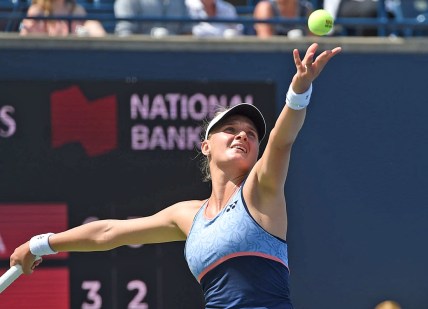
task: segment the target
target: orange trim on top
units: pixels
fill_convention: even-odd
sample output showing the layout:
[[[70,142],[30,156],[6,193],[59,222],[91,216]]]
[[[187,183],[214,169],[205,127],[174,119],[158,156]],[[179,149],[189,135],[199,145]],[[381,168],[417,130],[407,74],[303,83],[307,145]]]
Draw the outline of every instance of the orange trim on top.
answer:
[[[213,263],[211,264],[200,273],[198,277],[198,282],[200,282],[203,277],[211,270],[213,269],[220,264],[228,260],[236,257],[249,256],[255,256],[264,258],[272,260],[280,263],[286,267],[287,267],[288,270],[288,265],[287,265],[280,259],[274,256],[268,254],[257,252],[240,252],[236,253],[233,253],[225,256],[219,259]]]

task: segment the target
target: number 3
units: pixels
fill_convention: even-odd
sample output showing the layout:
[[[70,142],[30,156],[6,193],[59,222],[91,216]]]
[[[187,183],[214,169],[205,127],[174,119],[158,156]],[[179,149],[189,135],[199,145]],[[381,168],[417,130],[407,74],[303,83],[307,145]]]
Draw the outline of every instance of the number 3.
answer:
[[[93,302],[91,303],[84,302],[81,307],[83,309],[100,309],[102,306],[102,298],[97,292],[101,289],[101,285],[100,281],[83,281],[81,286],[83,290],[88,290],[87,299]]]

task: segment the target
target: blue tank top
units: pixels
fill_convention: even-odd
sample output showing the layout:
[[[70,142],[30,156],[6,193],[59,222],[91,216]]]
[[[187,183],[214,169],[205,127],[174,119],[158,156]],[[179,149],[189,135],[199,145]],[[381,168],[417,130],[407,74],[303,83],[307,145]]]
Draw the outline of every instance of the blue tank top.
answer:
[[[289,278],[287,245],[285,241],[269,233],[260,226],[250,214],[243,197],[241,186],[228,203],[214,218],[209,219],[204,216],[207,203],[203,205],[196,215],[185,245],[185,257],[191,271],[202,287],[205,296],[206,308],[236,308],[259,309],[263,308],[274,309],[292,309],[289,293]]]

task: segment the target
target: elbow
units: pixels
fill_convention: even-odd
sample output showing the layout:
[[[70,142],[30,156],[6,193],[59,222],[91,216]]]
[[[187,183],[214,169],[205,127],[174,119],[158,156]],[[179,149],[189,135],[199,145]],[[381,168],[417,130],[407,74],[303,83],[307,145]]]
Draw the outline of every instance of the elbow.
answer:
[[[108,247],[112,246],[114,242],[114,227],[113,220],[107,220],[105,225],[103,228],[103,230],[101,240],[104,245]]]
[[[93,236],[92,238],[94,243],[94,247],[98,248],[101,251],[108,250],[114,248],[114,227],[113,220],[103,220],[96,223],[100,224],[93,230]]]

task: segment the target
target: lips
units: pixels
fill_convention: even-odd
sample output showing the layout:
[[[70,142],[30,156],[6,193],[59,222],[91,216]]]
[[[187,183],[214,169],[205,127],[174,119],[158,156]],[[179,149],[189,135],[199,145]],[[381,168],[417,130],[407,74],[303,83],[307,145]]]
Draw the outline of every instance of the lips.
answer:
[[[245,153],[247,153],[247,150],[245,146],[240,144],[234,144],[236,145],[232,145],[231,148],[238,149]]]

